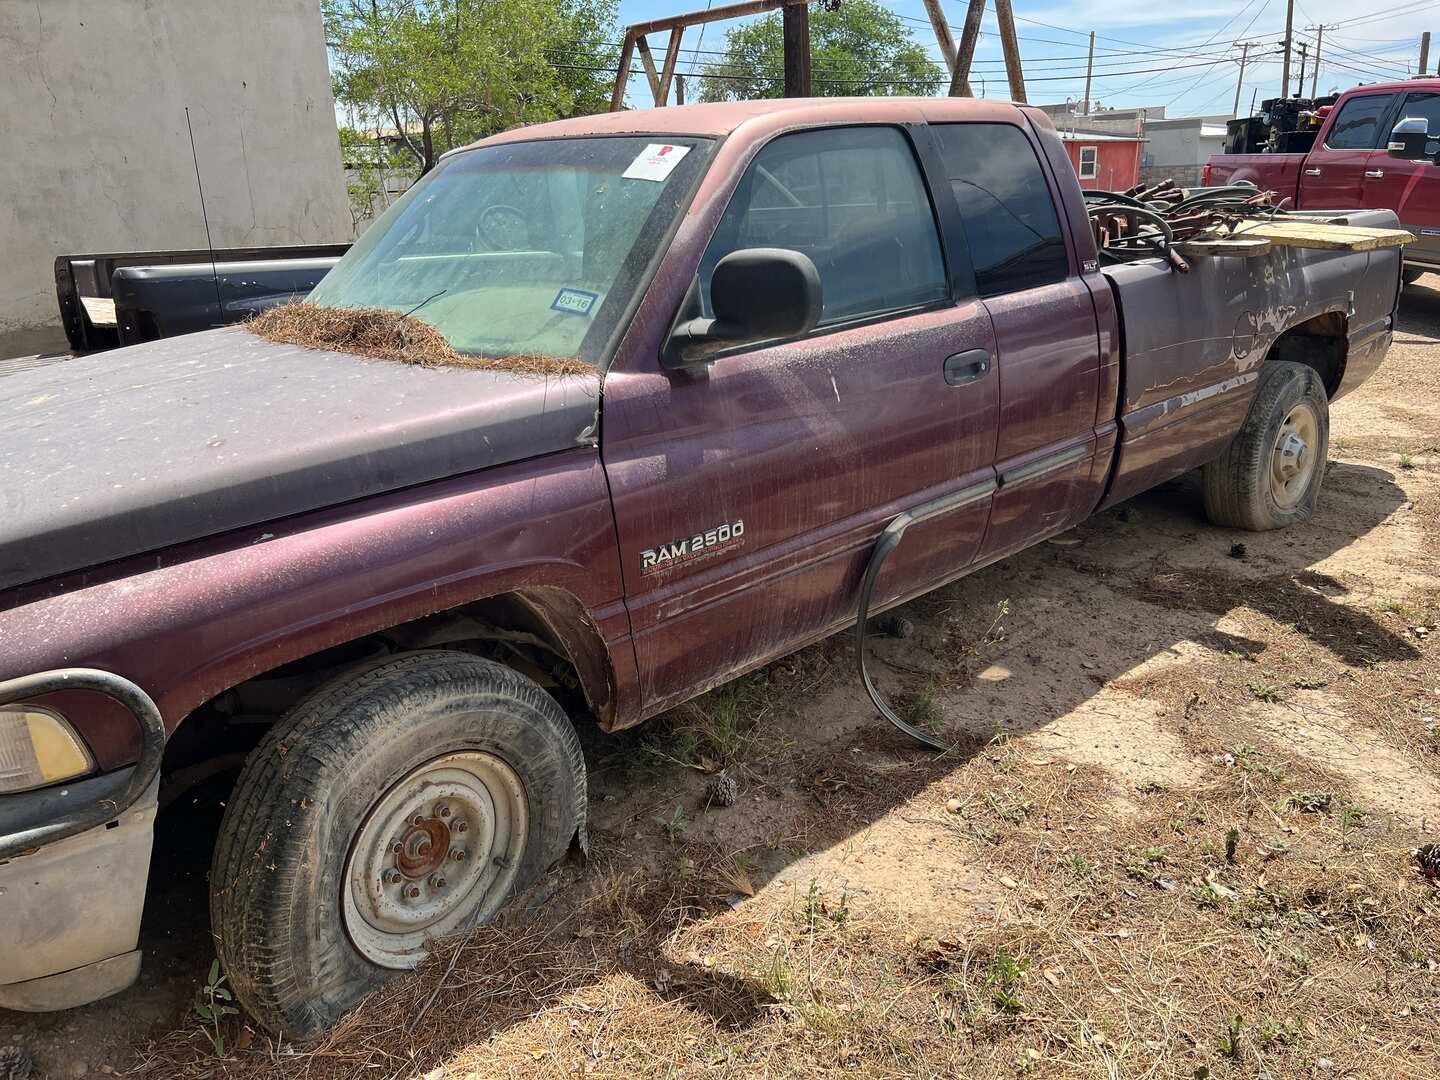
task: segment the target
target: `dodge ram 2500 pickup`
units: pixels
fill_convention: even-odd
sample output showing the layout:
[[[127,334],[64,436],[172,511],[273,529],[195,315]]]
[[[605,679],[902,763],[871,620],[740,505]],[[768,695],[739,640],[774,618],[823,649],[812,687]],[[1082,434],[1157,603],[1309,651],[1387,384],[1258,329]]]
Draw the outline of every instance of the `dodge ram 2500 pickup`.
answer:
[[[1204,170],[1206,185],[1223,185],[1244,181],[1293,199],[1292,206],[1304,209],[1384,208],[1394,210],[1403,226],[1419,238],[1405,250],[1406,280],[1414,280],[1427,271],[1440,271],[1440,167],[1433,152],[1397,153],[1391,147],[1394,129],[1406,120],[1421,122],[1420,133],[1428,131],[1430,141],[1440,140],[1440,79],[1415,79],[1404,82],[1366,85],[1347,91],[1330,107],[1308,153],[1221,154],[1212,157]]]
[[[857,620],[861,589],[878,612],[1072,527],[1094,512],[1196,467],[1212,521],[1260,531],[1310,516],[1327,466],[1328,403],[1367,377],[1388,350],[1401,278],[1398,248],[1355,253],[1284,248],[1259,258],[1196,258],[1188,275],[1155,258],[1101,268],[1075,172],[1040,110],[961,98],[751,102],[612,113],[510,131],[450,155],[374,224],[308,297],[315,306],[415,313],[463,355],[583,360],[589,374],[524,374],[457,366],[433,368],[277,343],[235,326],[0,374],[0,939],[0,1007],[66,1008],[125,988],[139,973],[137,942],[159,792],[238,766],[210,873],[212,932],[237,996],[259,1023],[292,1037],[312,1036],[388,975],[418,963],[429,939],[483,922],[586,836],[586,776],[574,724],[622,730]],[[875,576],[870,553],[903,520],[909,530]],[[1393,225],[1393,213],[1347,214],[1358,224]]]

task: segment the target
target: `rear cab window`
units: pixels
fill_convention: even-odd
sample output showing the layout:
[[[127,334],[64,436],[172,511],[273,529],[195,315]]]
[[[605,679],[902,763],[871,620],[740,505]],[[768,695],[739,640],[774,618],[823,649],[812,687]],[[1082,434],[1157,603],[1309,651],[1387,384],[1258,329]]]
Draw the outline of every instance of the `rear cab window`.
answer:
[[[1394,94],[1380,93],[1352,97],[1342,105],[1325,139],[1324,146],[1329,149],[1342,150],[1372,149],[1380,145],[1380,122],[1394,99]]]
[[[1069,257],[1052,194],[1031,142],[1018,127],[1001,123],[932,123],[942,163],[957,201],[972,258],[978,295],[985,297],[1056,283],[1069,276]]]
[[[934,211],[916,157],[907,137],[896,127],[875,126],[819,129],[780,136],[762,148],[742,178],[701,260],[700,283],[705,314],[710,316],[709,286],[715,264],[735,250],[760,247],[786,248],[804,253],[815,263],[821,281],[823,300],[821,327],[912,311],[948,300],[949,288]]]

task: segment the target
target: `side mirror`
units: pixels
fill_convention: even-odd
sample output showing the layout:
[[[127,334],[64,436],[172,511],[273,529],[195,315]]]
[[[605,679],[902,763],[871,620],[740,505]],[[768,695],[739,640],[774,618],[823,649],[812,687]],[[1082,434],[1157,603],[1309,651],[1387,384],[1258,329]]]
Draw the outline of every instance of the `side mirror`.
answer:
[[[1414,161],[1426,160],[1440,154],[1440,145],[1436,145],[1435,140],[1440,139],[1440,135],[1431,135],[1428,130],[1427,119],[1420,117],[1408,117],[1401,120],[1392,130],[1387,149],[1389,155],[1400,159]]]
[[[806,333],[818,323],[822,308],[822,292],[819,274],[811,258],[798,251],[775,248],[752,248],[735,251],[718,261],[711,276],[710,297],[714,318],[692,318],[678,324],[672,331],[663,356],[666,367],[680,367],[705,361],[722,350],[751,342],[794,337]]]

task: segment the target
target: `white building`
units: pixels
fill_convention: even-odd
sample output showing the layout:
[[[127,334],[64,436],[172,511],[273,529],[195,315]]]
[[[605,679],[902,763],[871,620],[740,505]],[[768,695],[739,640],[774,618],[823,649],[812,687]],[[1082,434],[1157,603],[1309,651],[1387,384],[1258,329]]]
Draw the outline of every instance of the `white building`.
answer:
[[[1200,186],[1202,168],[1212,155],[1222,152],[1229,115],[1207,116],[1148,120],[1145,125],[1146,143],[1141,158],[1141,178],[1148,182],[1172,178],[1184,186]]]
[[[216,247],[341,242],[351,237],[319,0],[125,0],[46,0],[24,3],[0,1],[0,236],[6,243],[0,267],[0,358],[64,346],[52,267],[57,254],[207,246],[194,165],[203,179],[211,239]],[[194,134],[194,159],[184,112],[188,106]]]

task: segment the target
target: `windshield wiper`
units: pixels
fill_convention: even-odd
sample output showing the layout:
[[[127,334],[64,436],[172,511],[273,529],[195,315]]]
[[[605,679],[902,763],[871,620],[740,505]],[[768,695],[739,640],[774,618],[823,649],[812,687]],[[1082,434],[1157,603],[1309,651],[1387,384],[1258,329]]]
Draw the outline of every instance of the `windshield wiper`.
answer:
[[[403,317],[409,317],[432,301],[448,292],[448,287],[435,293],[423,300],[413,308],[404,313]]]

